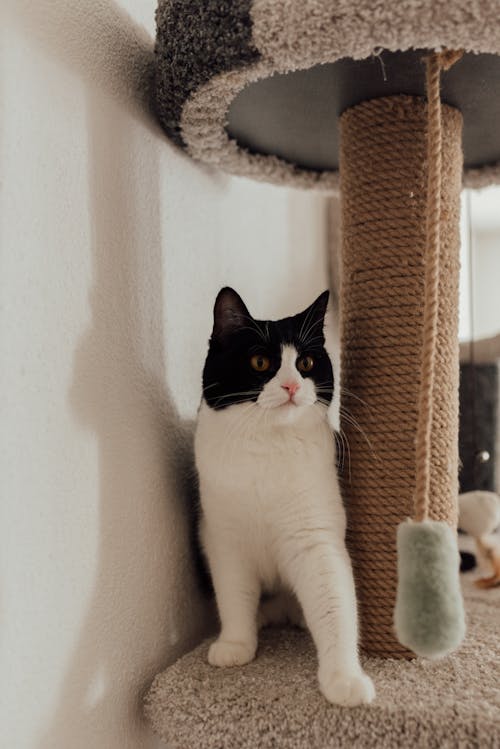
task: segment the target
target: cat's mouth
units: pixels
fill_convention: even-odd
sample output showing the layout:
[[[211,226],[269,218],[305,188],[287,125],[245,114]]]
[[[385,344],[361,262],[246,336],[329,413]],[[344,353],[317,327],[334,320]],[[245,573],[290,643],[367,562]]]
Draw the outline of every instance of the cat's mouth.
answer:
[[[298,404],[292,399],[290,399],[282,403],[278,406],[278,408],[285,409],[291,407],[298,407]]]

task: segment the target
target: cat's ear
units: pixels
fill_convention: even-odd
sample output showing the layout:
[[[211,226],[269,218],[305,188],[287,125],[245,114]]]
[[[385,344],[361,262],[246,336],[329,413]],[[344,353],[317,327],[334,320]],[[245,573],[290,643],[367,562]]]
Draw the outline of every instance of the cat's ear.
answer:
[[[299,315],[304,321],[304,334],[308,337],[322,334],[323,331],[324,321],[327,309],[329,297],[329,291],[326,290],[305,310]]]
[[[248,324],[248,320],[251,316],[241,297],[231,287],[225,287],[218,293],[214,308],[214,323],[212,336],[222,342],[226,337],[239,328]]]

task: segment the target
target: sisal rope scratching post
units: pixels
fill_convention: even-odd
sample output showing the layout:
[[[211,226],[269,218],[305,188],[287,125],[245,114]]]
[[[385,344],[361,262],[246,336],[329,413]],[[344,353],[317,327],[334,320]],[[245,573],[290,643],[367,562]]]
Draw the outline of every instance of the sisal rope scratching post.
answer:
[[[351,108],[342,115],[340,164],[343,232],[342,347],[342,397],[341,424],[348,441],[350,454],[345,462],[343,480],[348,516],[348,541],[353,559],[359,601],[362,644],[368,652],[393,657],[411,657],[411,652],[395,638],[393,618],[398,570],[396,547],[397,527],[409,517],[444,522],[447,529],[456,526],[458,443],[458,331],[459,219],[462,163],[460,112],[439,103],[439,67],[443,60],[433,57],[437,84],[438,138],[429,131],[433,152],[427,155],[427,106],[423,100],[406,96],[375,99]],[[426,262],[429,245],[435,247],[432,263]],[[428,168],[432,161],[434,171],[429,174],[431,190],[427,186]],[[425,632],[425,621],[418,626]]]

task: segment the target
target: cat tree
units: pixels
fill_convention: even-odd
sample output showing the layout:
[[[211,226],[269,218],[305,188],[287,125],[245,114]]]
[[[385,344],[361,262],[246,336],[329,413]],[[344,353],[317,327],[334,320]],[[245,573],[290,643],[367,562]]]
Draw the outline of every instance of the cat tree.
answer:
[[[357,583],[363,648],[372,655],[409,658],[408,641],[394,634],[394,610],[397,594],[396,528],[408,518],[439,521],[448,528],[456,528],[458,425],[458,302],[460,190],[463,185],[478,187],[500,181],[500,97],[500,39],[497,3],[461,1],[436,4],[433,0],[372,3],[314,0],[160,0],[158,11],[156,94],[158,116],[168,136],[194,158],[240,175],[285,185],[340,192],[342,209],[342,380],[343,404],[360,428],[349,417],[342,425],[350,444],[349,472],[343,478],[348,514],[348,538]],[[167,724],[173,713],[165,703],[165,689],[173,697],[180,667],[193,691],[202,671],[197,651],[157,680],[149,696],[148,711],[158,730],[173,740]],[[243,669],[238,677],[218,673],[208,677],[217,691],[225,678],[248,690]],[[434,72],[422,64],[434,49],[464,50],[446,60],[433,55]],[[455,63],[443,76],[439,106],[439,73]],[[178,723],[189,718],[174,711]],[[207,742],[203,746],[239,745]]]

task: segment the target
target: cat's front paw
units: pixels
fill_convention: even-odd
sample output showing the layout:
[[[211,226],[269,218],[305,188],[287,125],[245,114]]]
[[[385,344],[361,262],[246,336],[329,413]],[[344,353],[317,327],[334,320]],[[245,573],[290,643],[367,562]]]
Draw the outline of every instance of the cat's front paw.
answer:
[[[254,643],[225,641],[220,638],[212,643],[208,652],[208,661],[212,666],[222,667],[241,666],[253,660],[255,656],[256,648]]]
[[[338,671],[330,671],[325,674],[320,671],[319,676],[320,690],[329,702],[346,707],[353,707],[359,705],[371,703],[375,696],[375,690],[372,680],[361,670],[352,672]]]

